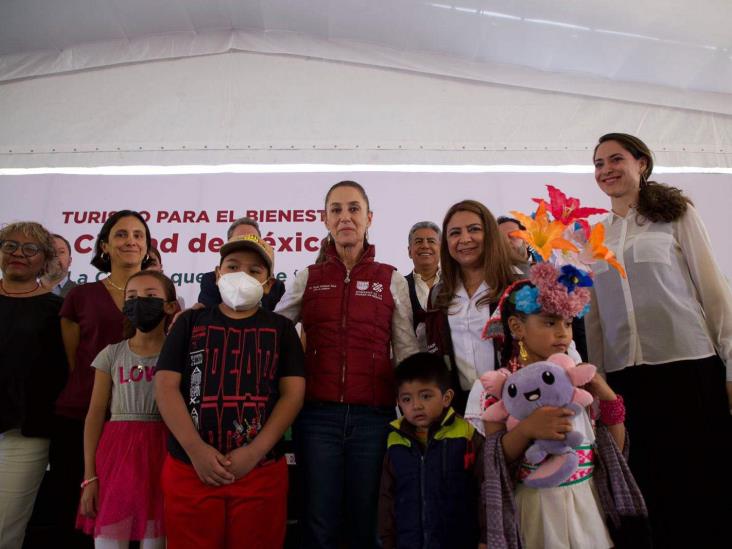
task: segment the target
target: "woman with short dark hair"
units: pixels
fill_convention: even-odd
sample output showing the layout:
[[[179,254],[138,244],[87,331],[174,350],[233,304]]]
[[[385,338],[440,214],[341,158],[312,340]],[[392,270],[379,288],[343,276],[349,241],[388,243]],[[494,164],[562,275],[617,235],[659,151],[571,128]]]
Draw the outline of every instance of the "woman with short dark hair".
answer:
[[[95,372],[91,365],[92,361],[104,347],[122,341],[124,317],[122,310],[124,302],[124,289],[128,279],[143,268],[149,260],[148,252],[151,246],[151,235],[144,218],[136,211],[122,210],[109,217],[102,227],[97,238],[91,264],[109,275],[101,280],[76,287],[66,296],[61,312],[61,329],[69,367],[69,379],[56,403],[56,418],[50,453],[52,474],[56,488],[55,497],[59,498],[58,505],[59,524],[67,538],[62,539],[68,547],[83,543],[73,530],[79,499],[79,487],[84,471],[83,450],[83,427],[91,396]]]

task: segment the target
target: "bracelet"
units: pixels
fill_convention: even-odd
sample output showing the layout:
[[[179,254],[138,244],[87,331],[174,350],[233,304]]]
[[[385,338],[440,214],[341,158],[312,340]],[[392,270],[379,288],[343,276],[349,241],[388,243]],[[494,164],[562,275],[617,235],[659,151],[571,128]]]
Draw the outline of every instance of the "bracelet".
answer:
[[[96,481],[98,481],[98,476],[93,476],[93,477],[83,480],[80,485],[80,488],[84,488],[90,484]]]
[[[600,410],[600,419],[605,425],[610,426],[624,423],[625,419],[625,408],[623,399],[621,395],[617,395],[615,400],[607,401],[602,400],[599,402]]]

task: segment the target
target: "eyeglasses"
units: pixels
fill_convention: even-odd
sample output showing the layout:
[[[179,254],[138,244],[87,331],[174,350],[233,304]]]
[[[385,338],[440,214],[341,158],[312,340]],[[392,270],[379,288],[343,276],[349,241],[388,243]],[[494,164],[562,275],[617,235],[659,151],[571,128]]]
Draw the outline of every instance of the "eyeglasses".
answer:
[[[22,244],[13,240],[4,240],[0,242],[0,252],[10,255],[16,252],[19,248],[24,256],[29,258],[34,256],[41,252],[41,248],[39,245],[32,243],[24,243]]]

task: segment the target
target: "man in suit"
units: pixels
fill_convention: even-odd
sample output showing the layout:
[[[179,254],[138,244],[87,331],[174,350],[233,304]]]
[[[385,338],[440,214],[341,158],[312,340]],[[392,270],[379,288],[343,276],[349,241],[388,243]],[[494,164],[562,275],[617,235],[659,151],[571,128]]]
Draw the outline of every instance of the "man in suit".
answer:
[[[71,281],[69,273],[69,268],[72,261],[70,243],[62,236],[57,234],[53,234],[55,252],[56,256],[49,265],[49,270],[41,278],[41,284],[46,288],[50,289],[52,293],[64,298],[73,287],[77,286],[76,282]]]
[[[408,253],[414,267],[412,272],[405,276],[408,286],[414,321],[414,327],[421,350],[426,348],[423,326],[418,328],[419,324],[423,321],[424,312],[428,307],[428,299],[431,288],[440,281],[440,246],[441,230],[435,223],[428,221],[422,221],[413,225],[408,236]]]
[[[198,301],[193,308],[212,307],[221,303],[221,296],[216,283],[215,270],[204,274],[201,280]],[[242,217],[233,222],[227,232],[227,241],[234,237],[253,234],[261,238],[261,233],[257,222],[249,217]],[[285,291],[285,286],[283,282],[271,277],[267,283],[269,287],[269,292],[264,294],[261,301],[262,307],[267,310],[273,311]]]

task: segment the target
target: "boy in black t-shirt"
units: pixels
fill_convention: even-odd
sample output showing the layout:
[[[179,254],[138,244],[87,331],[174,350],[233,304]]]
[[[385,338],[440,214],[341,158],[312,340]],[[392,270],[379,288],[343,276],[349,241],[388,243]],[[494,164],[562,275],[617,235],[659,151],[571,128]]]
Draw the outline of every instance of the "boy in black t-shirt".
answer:
[[[280,448],[283,434],[294,420],[303,403],[305,390],[303,351],[293,323],[280,315],[266,311],[259,306],[264,286],[272,273],[273,253],[272,248],[254,234],[230,239],[221,249],[221,262],[216,271],[223,302],[218,307],[186,311],[175,323],[165,343],[158,362],[155,383],[157,403],[164,420],[171,432],[168,457],[163,470],[163,486],[168,547],[229,548],[245,546],[254,541],[263,547],[281,547],[284,541],[286,523],[287,467]]]

